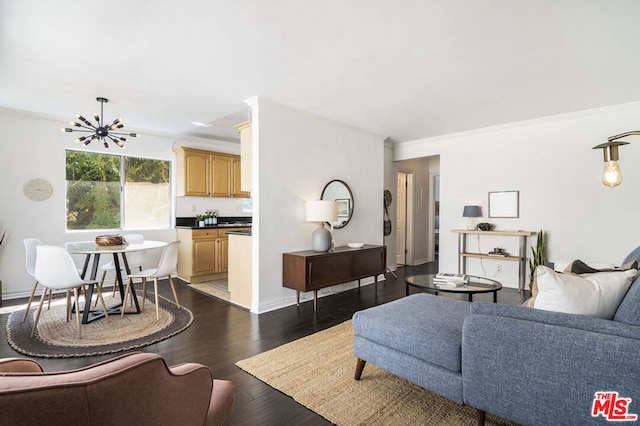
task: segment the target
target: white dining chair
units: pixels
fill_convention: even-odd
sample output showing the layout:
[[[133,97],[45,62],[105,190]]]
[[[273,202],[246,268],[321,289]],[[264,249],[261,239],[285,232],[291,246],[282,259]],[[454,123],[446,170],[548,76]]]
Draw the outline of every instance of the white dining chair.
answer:
[[[146,295],[146,289],[147,279],[152,278],[154,282],[155,303],[157,320],[159,317],[158,279],[168,277],[169,281],[177,307],[181,308],[178,299],[174,284],[171,275],[174,271],[177,265],[178,257],[178,248],[180,241],[175,241],[168,244],[165,248],[160,258],[159,263],[157,268],[144,270],[138,273],[133,273],[128,276],[127,285],[125,291],[125,295],[121,312],[121,317],[123,317],[125,312],[125,302],[129,294],[132,290],[132,279],[137,278],[142,279],[143,286],[142,290],[143,294],[142,309],[144,310]]]
[[[142,272],[142,266],[146,260],[146,251],[141,251],[130,252],[126,254],[127,262],[130,270],[137,268]],[[144,242],[144,238],[143,234],[128,234],[123,236],[123,238],[127,243],[134,244],[140,244]],[[113,271],[117,273],[114,261],[113,260],[102,267],[103,273],[100,282],[100,288],[102,289],[107,272]],[[112,296],[115,296],[117,288],[117,282],[118,274],[116,273],[114,277],[113,291]],[[125,266],[123,261],[120,265],[120,272],[125,271]]]
[[[78,338],[81,338],[80,319],[81,314],[78,289],[88,285],[96,285],[98,297],[104,310],[105,316],[108,316],[107,308],[102,297],[101,291],[99,287],[97,281],[85,280],[80,277],[77,270],[74,262],[71,256],[64,248],[56,246],[38,245],[36,249],[35,278],[45,289],[41,297],[31,334],[31,338],[34,335],[41,312],[46,293],[46,290],[64,290],[68,292],[73,290],[76,309],[76,316],[78,331]],[[68,300],[67,305],[67,321],[70,304]],[[85,303],[92,303],[85,300]]]
[[[36,247],[43,244],[40,240],[35,238],[29,238],[23,240],[26,254],[26,270],[35,280],[30,294],[23,318],[22,322],[24,322],[28,316],[33,299],[38,285],[38,281],[35,277],[36,251]],[[49,289],[48,309],[50,309],[52,295],[52,291]]]

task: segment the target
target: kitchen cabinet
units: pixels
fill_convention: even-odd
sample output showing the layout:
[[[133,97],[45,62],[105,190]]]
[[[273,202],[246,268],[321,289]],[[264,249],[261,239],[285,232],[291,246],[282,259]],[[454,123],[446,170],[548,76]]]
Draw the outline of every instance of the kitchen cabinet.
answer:
[[[231,171],[232,179],[231,187],[232,189],[232,196],[238,198],[250,198],[250,193],[242,190],[242,172],[243,168],[242,166],[241,157],[237,156],[232,156],[231,160],[231,164],[232,172]]]
[[[249,198],[250,194],[240,190],[242,164],[240,156],[231,154],[221,153],[183,147],[175,148],[177,160],[177,169],[176,188],[178,196],[230,197],[243,198]]]
[[[199,229],[177,228],[177,237],[181,242],[178,257],[177,275],[180,279],[191,283],[226,278],[228,270],[229,258],[229,239],[226,233],[231,228],[213,228]],[[241,230],[247,230],[251,228],[233,228],[234,231]]]
[[[251,310],[252,300],[252,237],[249,235],[243,235],[231,234],[229,237],[229,260],[228,283],[228,289],[230,293],[230,302]]]
[[[251,192],[252,188],[252,124],[250,120],[238,124],[234,126],[240,132],[241,146],[241,151],[240,156],[242,160],[241,175],[242,177],[240,187],[242,191]]]
[[[200,196],[209,196],[209,190],[208,185],[209,179],[208,175],[209,163],[209,154],[198,151],[183,151],[179,161],[183,166],[183,172],[179,173],[178,184],[178,188],[182,188],[183,195]]]
[[[230,183],[231,179],[231,167],[230,158],[228,155],[216,154],[210,154],[209,158],[210,176],[209,180],[210,186],[209,196],[216,197],[230,197],[231,195]]]

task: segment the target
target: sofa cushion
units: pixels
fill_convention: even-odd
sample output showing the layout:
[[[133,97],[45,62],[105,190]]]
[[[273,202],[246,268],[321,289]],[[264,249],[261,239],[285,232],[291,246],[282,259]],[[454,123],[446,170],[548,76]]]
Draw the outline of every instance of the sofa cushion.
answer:
[[[471,315],[478,315],[501,316],[507,318],[539,323],[550,325],[582,330],[602,334],[609,334],[622,337],[636,339],[640,340],[640,327],[609,320],[581,315],[530,309],[520,306],[514,306],[482,302],[474,302],[471,307]]]
[[[619,306],[612,320],[634,325],[640,325],[640,274],[633,282]]]
[[[461,371],[461,357],[462,325],[470,310],[470,302],[451,299],[420,293],[354,313],[352,324],[357,334],[366,339],[411,355],[428,362],[456,372]]]
[[[633,283],[619,306],[614,317],[614,320],[633,325],[640,325],[640,274]],[[640,247],[637,247],[626,257],[623,263],[629,263],[627,262],[638,261],[640,264]]]
[[[621,272],[606,272],[578,275],[558,273],[547,267],[539,266],[536,270],[536,279],[538,291],[533,307],[537,309],[585,315],[609,319],[613,318],[632,281],[638,271],[634,269]]]
[[[553,270],[560,272],[576,274],[581,274],[603,272],[617,272],[626,271],[632,269],[638,269],[638,260],[633,260],[618,267],[611,264],[599,263],[593,263],[591,262],[588,264],[580,260],[575,260],[571,262],[564,262],[562,269],[558,269],[559,264],[557,262],[550,266]],[[533,307],[538,294],[537,278],[537,274],[533,274],[532,280],[530,284],[531,297],[527,300],[527,307]]]

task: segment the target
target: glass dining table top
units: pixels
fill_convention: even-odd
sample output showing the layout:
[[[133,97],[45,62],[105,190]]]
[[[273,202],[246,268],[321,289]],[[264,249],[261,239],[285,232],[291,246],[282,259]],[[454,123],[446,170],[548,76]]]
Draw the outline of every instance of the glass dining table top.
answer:
[[[141,251],[164,247],[169,243],[162,241],[147,240],[141,243],[130,243],[119,245],[103,246],[98,244],[94,241],[85,241],[69,242],[65,243],[65,249],[72,254],[87,254],[124,253]]]

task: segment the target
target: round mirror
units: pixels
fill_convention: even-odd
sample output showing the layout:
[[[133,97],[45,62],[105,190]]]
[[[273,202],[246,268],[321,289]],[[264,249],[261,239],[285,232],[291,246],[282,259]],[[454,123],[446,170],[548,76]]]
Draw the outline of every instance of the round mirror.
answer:
[[[329,223],[334,228],[342,228],[348,224],[352,217],[354,206],[354,200],[353,195],[348,185],[344,181],[335,179],[329,182],[324,188],[322,192],[321,199],[335,201],[338,203],[338,221]]]

